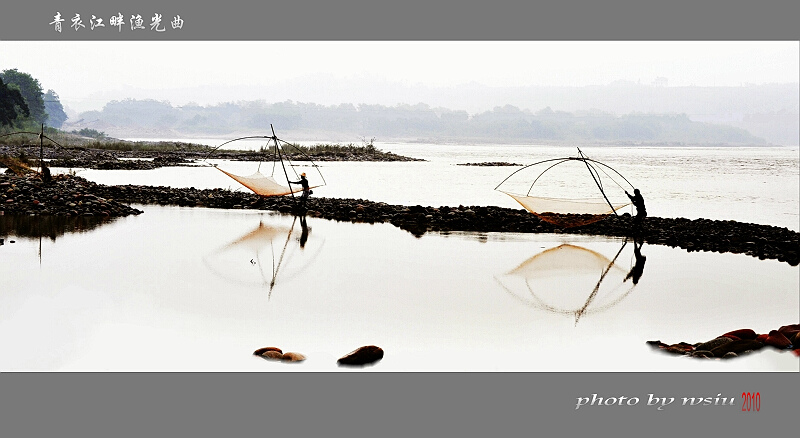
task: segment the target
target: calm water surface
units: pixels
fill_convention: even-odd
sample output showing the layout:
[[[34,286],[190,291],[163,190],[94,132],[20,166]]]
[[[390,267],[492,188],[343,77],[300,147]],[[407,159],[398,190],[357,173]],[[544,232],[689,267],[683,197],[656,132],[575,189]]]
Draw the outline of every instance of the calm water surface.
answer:
[[[627,275],[636,264],[632,242],[579,236],[482,233],[427,234],[419,238],[388,224],[351,224],[308,218],[305,228],[291,216],[256,211],[140,206],[146,213],[41,238],[4,227],[5,242],[0,251],[0,370],[122,371],[352,371],[336,367],[336,358],[362,345],[375,344],[387,351],[382,362],[363,371],[798,371],[798,357],[770,350],[729,361],[704,361],[659,354],[644,343],[649,340],[698,342],[731,330],[748,327],[762,333],[799,320],[799,267],[732,254],[698,253],[647,244],[641,250],[647,261],[636,285]],[[253,349],[270,345],[305,354],[308,360],[298,364],[273,363],[252,356]]]

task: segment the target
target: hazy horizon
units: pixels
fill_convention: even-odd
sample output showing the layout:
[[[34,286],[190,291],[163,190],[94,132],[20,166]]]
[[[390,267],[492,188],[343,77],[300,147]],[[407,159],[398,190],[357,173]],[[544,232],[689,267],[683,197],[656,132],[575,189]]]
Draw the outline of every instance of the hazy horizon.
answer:
[[[423,103],[476,113],[504,103],[520,106],[510,94],[515,88],[556,87],[579,88],[627,83],[671,87],[734,87],[769,84],[796,84],[800,75],[800,46],[797,41],[735,42],[677,42],[655,41],[615,42],[549,42],[545,41],[481,42],[141,42],[4,42],[0,42],[0,70],[15,68],[39,80],[44,90],[54,89],[67,109],[77,113],[100,109],[109,101],[129,98],[167,101],[176,107],[191,103],[208,106],[220,103],[251,100],[308,102],[327,106],[345,103],[390,105]],[[556,101],[549,106],[559,109]]]

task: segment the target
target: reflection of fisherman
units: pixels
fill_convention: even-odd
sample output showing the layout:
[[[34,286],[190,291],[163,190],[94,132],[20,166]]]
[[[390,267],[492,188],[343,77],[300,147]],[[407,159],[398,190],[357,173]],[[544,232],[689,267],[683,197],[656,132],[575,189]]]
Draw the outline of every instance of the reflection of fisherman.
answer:
[[[306,218],[305,215],[301,215],[300,218],[300,222],[302,230],[301,232],[300,241],[300,248],[304,248],[306,241],[307,243],[309,233],[309,229],[306,222]]]
[[[638,242],[634,241],[634,249],[635,263],[631,271],[627,275],[623,281],[624,282],[628,280],[629,278],[632,279],[634,285],[638,284],[639,279],[642,275],[646,259],[646,258],[641,252],[641,248],[644,242],[636,243]]]
[[[636,208],[636,215],[634,219],[634,223],[638,225],[647,215],[645,207],[644,200],[639,190],[640,189],[634,189],[634,195],[632,195],[626,191],[625,192],[630,199],[633,204]]]
[[[290,184],[300,184],[303,190],[301,199],[304,205],[311,192],[308,181],[305,173],[301,173],[299,181],[289,181]]]

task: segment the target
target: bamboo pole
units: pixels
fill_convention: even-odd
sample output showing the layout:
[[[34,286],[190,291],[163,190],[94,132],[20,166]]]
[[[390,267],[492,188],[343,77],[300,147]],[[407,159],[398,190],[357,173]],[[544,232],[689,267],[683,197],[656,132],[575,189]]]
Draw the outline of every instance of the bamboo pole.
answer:
[[[291,186],[292,185],[288,177],[288,174],[286,170],[280,150],[276,134],[275,136],[274,128],[272,124],[270,124],[271,129],[273,134],[273,139],[275,142],[275,147],[279,157],[287,182],[289,186],[290,193],[293,199],[296,201],[296,196],[295,198],[294,192]]]
[[[577,148],[580,155],[581,155],[582,159],[586,165],[593,179],[597,185],[603,196],[606,201],[609,205],[616,216],[620,216],[616,211],[616,210],[607,197],[602,187],[592,171],[592,169],[589,165],[587,161],[580,148]]]

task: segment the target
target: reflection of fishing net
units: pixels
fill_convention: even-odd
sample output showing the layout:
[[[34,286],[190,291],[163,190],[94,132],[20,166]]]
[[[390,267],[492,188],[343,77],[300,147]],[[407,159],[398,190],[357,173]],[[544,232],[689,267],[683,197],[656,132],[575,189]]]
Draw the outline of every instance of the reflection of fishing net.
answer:
[[[278,279],[288,280],[302,273],[313,261],[319,253],[324,240],[310,236],[310,227],[305,226],[305,218],[298,220],[296,216],[290,226],[269,224],[261,222],[253,229],[245,233],[240,237],[205,256],[203,261],[214,273],[232,283],[248,286],[261,287],[268,286],[271,291],[275,286]],[[295,226],[300,221],[300,227]]]
[[[604,164],[585,157],[581,153],[580,157],[559,158],[545,160],[522,167],[507,177],[495,189],[512,197],[527,210],[546,222],[565,228],[586,225],[604,219],[630,204],[630,200],[617,180],[623,181],[631,186],[623,176]]]
[[[581,316],[605,310],[617,304],[633,290],[634,285],[626,286],[626,270],[615,262],[625,246],[624,242],[613,260],[595,251],[572,244],[563,244],[546,250],[526,260],[513,269],[502,275],[497,277],[497,281],[514,297],[529,306],[555,313],[574,316],[576,323]]]

